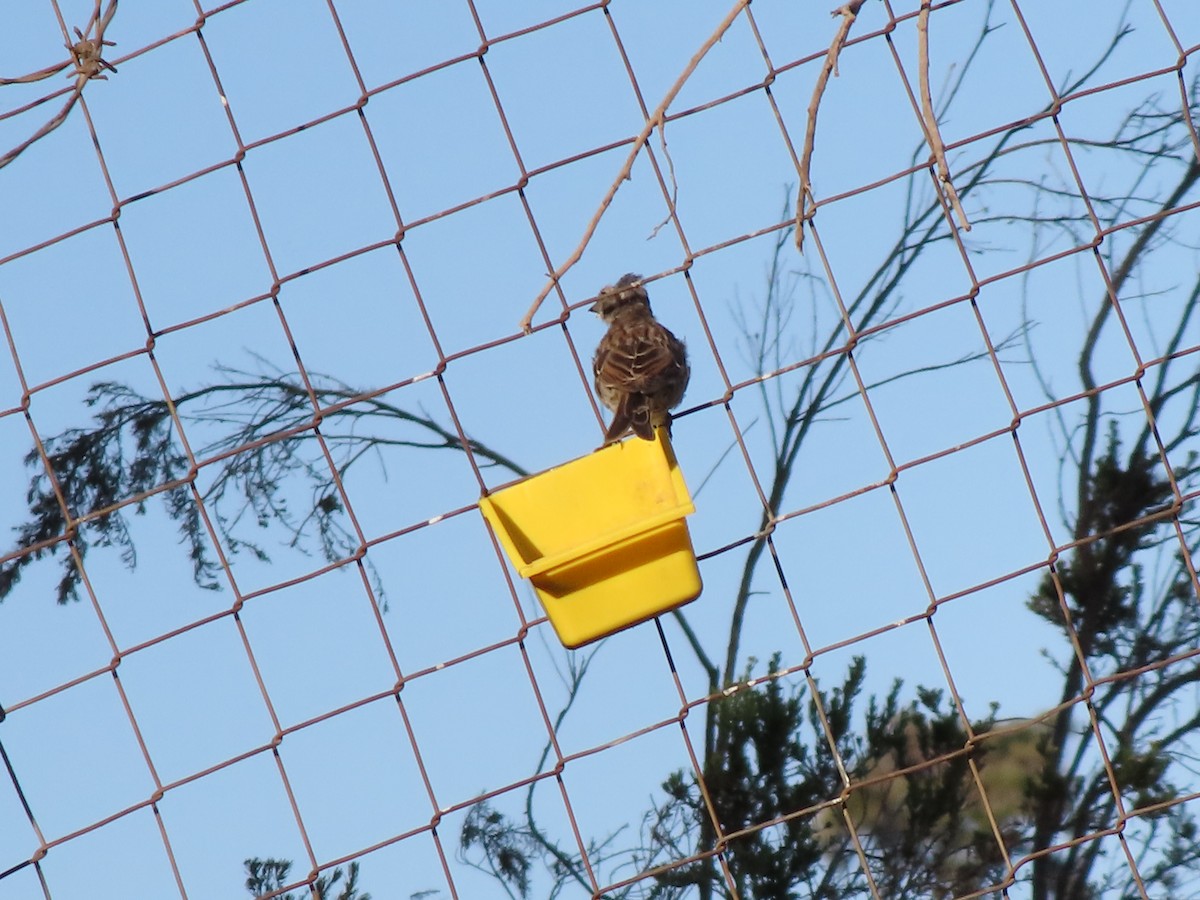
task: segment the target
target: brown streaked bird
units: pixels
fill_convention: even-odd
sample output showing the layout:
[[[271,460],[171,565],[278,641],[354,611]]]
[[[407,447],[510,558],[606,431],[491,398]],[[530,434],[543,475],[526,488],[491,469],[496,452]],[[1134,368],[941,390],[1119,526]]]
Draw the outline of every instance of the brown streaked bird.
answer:
[[[630,273],[623,276],[613,285],[604,287],[590,310],[598,314],[609,327],[598,346],[593,361],[596,394],[604,405],[615,414],[605,435],[604,444],[614,443],[630,431],[645,440],[653,440],[655,428],[668,422],[668,411],[681,403],[690,375],[685,345],[653,317],[647,292],[640,282],[641,276]]]

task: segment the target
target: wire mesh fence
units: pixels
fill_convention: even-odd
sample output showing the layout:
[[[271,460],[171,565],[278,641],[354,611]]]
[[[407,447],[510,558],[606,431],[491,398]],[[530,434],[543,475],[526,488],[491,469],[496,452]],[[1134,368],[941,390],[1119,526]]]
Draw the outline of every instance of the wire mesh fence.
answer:
[[[1200,398],[1196,220],[1200,141],[1195,122],[1200,13],[1186,0],[1037,4],[1015,0],[855,0],[830,11],[790,2],[507,4],[470,0],[429,9],[341,0],[138,6],[51,0],[0,11],[0,186],[7,222],[0,234],[0,505],[6,512],[0,583],[0,897],[150,896],[373,897],[1179,897],[1200,883],[1195,831],[1200,619],[1193,556]],[[692,385],[673,422],[673,443],[698,507],[690,522],[705,588],[696,603],[577,651],[565,650],[477,510],[480,495],[593,450],[605,431],[590,361],[603,327],[584,312],[625,271],[641,272],[659,318],[688,342]]]

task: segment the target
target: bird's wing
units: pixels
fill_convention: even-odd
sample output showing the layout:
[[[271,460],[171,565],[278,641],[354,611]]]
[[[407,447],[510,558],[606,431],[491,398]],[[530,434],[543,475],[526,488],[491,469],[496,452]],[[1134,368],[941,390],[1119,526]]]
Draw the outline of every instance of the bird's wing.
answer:
[[[594,365],[597,377],[633,393],[650,393],[656,390],[664,377],[676,377],[681,367],[678,353],[672,346],[672,338],[662,327],[648,322],[645,326],[630,329],[626,340],[607,342],[596,354]]]

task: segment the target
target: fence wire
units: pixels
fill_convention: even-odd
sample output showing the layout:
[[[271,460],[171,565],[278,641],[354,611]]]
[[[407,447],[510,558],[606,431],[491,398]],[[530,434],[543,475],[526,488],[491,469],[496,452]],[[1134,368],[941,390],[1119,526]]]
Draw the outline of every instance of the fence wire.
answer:
[[[1063,70],[1054,54],[1079,11],[1048,12],[1022,0],[850,3],[790,34],[778,6],[743,0],[685,30],[693,55],[669,78],[631,40],[645,9],[597,1],[512,27],[523,14],[462,0],[475,44],[409,72],[406,55],[365,54],[359,10],[337,0],[319,6],[325,45],[292,44],[296,11],[257,0],[194,7],[194,20],[168,31],[115,1],[86,10],[49,0],[70,57],[38,78],[8,77],[1,90],[26,90],[0,116],[6,147],[0,185],[15,183],[43,153],[87,150],[110,210],[93,217],[65,196],[78,171],[42,199],[70,222],[45,235],[31,208],[9,205],[0,263],[0,316],[11,366],[0,412],[10,483],[39,478],[62,528],[30,534],[0,559],[14,592],[0,612],[48,606],[58,621],[90,616],[104,646],[94,666],[53,658],[0,684],[0,751],[5,775],[0,895],[65,897],[71,868],[102,893],[118,874],[96,861],[116,839],[128,848],[117,872],[143,868],[183,898],[207,895],[194,860],[203,835],[179,813],[224,777],[268,779],[294,829],[292,869],[266,897],[294,894],[354,862],[375,896],[518,896],[520,881],[460,847],[472,811],[536,809],[561,857],[554,896],[647,896],[704,865],[715,877],[692,896],[760,896],[733,859],[747,840],[788,841],[795,826],[842,828],[863,897],[908,896],[879,877],[880,837],[853,808],[855,792],[961,762],[1001,876],[965,887],[946,876],[940,896],[1048,896],[1033,874],[1040,860],[1108,853],[1128,896],[1165,896],[1171,885],[1151,874],[1168,846],[1155,823],[1200,798],[1196,782],[1133,797],[1118,711],[1097,701],[1107,685],[1195,681],[1197,644],[1139,652],[1125,668],[1097,667],[1095,626],[1072,605],[1062,563],[1120,534],[1152,526],[1164,558],[1177,558],[1189,615],[1195,611],[1191,405],[1182,425],[1168,400],[1192,390],[1194,374],[1164,388],[1163,373],[1194,368],[1199,343],[1187,327],[1193,289],[1172,335],[1144,323],[1144,298],[1168,289],[1135,273],[1140,255],[1194,229],[1200,141],[1193,118],[1197,13],[1184,3],[1130,2],[1165,51],[1137,56],[1106,81]],[[609,257],[623,246],[624,198],[631,180],[664,211],[650,243],[675,235],[645,278],[662,319],[687,331],[695,378],[673,428],[698,509],[693,525],[706,591],[694,606],[574,655],[556,648],[549,625],[478,520],[477,495],[593,447],[604,426],[590,386],[591,331],[580,321],[600,285],[636,263]],[[746,822],[730,822],[712,775],[704,722],[712,709],[778,684],[800,691],[840,776],[840,794]],[[1071,719],[1084,752],[1097,756],[1116,815],[1035,847],[1014,838],[977,750]],[[223,113],[222,156],[165,182],[127,192],[138,164],[90,98],[175,64],[196,52]],[[936,678],[967,740],[956,750],[866,773],[845,757],[844,709],[825,691],[852,654],[893,653],[896,676]],[[981,686],[959,687],[977,653],[997,684],[1020,677],[995,656],[986,612],[998,590],[1031,591],[1041,579],[1063,617],[1065,694],[1013,723],[982,729]],[[185,247],[189,231],[243,228],[263,286],[214,308],[176,313],[142,286],[162,283],[155,264],[131,245],[139,211],[226,178],[213,221],[177,222],[181,270],[219,271],[235,262]],[[454,79],[470,77],[493,110],[513,177],[435,208],[407,180],[486,184],[495,174],[452,169],[472,157],[446,150],[448,172],[400,172],[380,128],[402,90],[427,83],[448,133],[470,133]],[[530,124],[535,85],[512,74],[565,35],[583,31],[611,66],[602,93],[630,95],[643,127],[557,157]],[[994,305],[1066,264],[1082,296],[1107,295],[1078,348],[1102,349],[1077,390],[1035,397],[1011,360],[1021,346]],[[93,484],[86,510],[62,477],[95,461],[63,458],[63,436],[108,402],[87,387],[117,382],[148,371],[145,435],[162,426],[174,466],[124,494]],[[341,165],[369,179],[386,228],[346,247],[344,222],[303,222],[327,256],[288,246],[278,221],[297,215],[313,182],[262,190],[274,153],[334,127],[348,147]],[[605,839],[605,784],[650,760],[693,778],[706,841],[619,856]],[[943,117],[970,46],[938,46],[939,23],[987,9],[1026,55],[983,59],[990,92],[1031,77],[1043,90],[1039,106],[961,134]],[[1099,447],[1109,420],[1135,435],[1168,492],[1155,507],[1064,532],[1078,505],[1061,474]],[[993,398],[988,426],[956,428],[957,407],[870,357],[871,348],[956,319],[975,347],[967,391]],[[113,523],[163,500],[191,510],[193,563],[214,588],[199,606],[130,626],[129,590],[169,606],[183,578],[152,568],[188,548],[155,543],[140,555]],[[177,347],[219,358],[278,335],[286,370],[226,370],[226,383],[271,383],[280,395],[248,395],[266,425],[253,432],[233,406],[194,416]],[[394,437],[412,481],[454,486],[419,494],[421,514],[384,510],[349,473],[370,411],[421,434]],[[486,296],[448,298],[430,247],[472,269],[496,236],[471,217],[498,201],[511,204],[508,225],[530,247],[522,289],[497,282]],[[365,389],[338,382],[337,358],[376,355],[370,332],[395,327],[347,297],[361,286],[340,274],[388,255],[390,302],[407,304],[390,381]],[[694,135],[720,158],[713,171],[796,189],[784,209],[717,236],[695,197],[726,190],[693,174]],[[978,203],[977,174],[1013,153],[1020,162],[995,178],[1033,186],[1054,174],[1077,207],[1069,220],[1035,208],[1029,252],[997,245],[1013,213]],[[825,312],[768,312],[738,334],[714,267],[728,259],[747,285],[773,257]],[[338,783],[375,744],[420,786],[386,826],[352,827],[367,806],[399,797],[381,779],[378,796],[313,790],[309,766]],[[1086,110],[1118,116],[1134,106],[1161,146],[1118,129],[1112,143],[1144,155],[1146,177],[1125,197],[1106,176],[1079,124]],[[828,150],[851,118],[860,140],[877,108],[838,89],[872,53],[889,64],[891,105],[872,145],[835,175]],[[119,774],[86,762],[92,739],[61,722],[103,685],[129,733]],[[264,495],[237,514],[323,548],[274,571],[217,504],[243,483]],[[1030,539],[1001,563],[993,551],[1007,539],[961,491],[1003,480],[1027,511]],[[903,195],[926,192],[936,203],[874,279],[875,210]],[[44,307],[34,333],[14,274],[45,259],[81,308],[82,343],[67,322],[77,307]],[[280,106],[321,110],[282,130],[259,135],[238,108],[245,75],[274,83]],[[353,327],[326,365],[309,361],[313,318],[291,294],[326,275],[316,322]],[[354,622],[352,643],[286,626],[288,611],[318,596]],[[770,173],[725,116],[748,105],[773,128],[785,168]],[[317,494],[274,497],[266,484],[289,468],[255,470],[275,447],[284,461],[303,446]],[[806,472],[807,434],[854,415],[857,437]],[[357,94],[350,102],[298,101],[334,64],[316,53],[338,53]],[[880,616],[863,615],[876,581],[858,579],[878,564],[915,589]],[[373,675],[353,694],[318,687],[343,656],[369,658]],[[264,41],[262,60],[233,57],[228,42],[249,13],[278,18],[280,34],[249,33],[241,47]],[[1122,407],[1062,433],[1092,444],[1050,446],[1036,434],[1112,398]],[[891,292],[926,243],[936,247],[938,271],[900,303]],[[146,785],[104,792],[77,817],[53,812],[66,792],[109,779]],[[848,516],[841,560],[805,549],[827,514]],[[913,370],[953,372],[960,349],[931,331]],[[892,509],[905,571],[871,543],[872,526]],[[964,539],[950,554],[972,576],[948,575],[945,551],[929,549],[930,518]],[[769,415],[786,389],[812,401],[822,366],[839,393]],[[547,198],[572,189],[586,195],[590,217],[566,221]],[[372,882],[390,852],[426,881]],[[1168,260],[1172,285],[1195,282],[1194,248]],[[833,625],[819,615],[831,583],[853,596]],[[113,580],[106,544],[152,576]],[[445,607],[414,611],[410,593],[445,583]],[[548,85],[544,120],[587,118],[592,109],[557,105]],[[66,268],[84,241],[106,258],[98,270]],[[28,517],[19,487],[7,489],[14,533]],[[55,643],[3,624],[4,645]],[[597,691],[583,728],[568,713],[585,690]],[[718,51],[728,74],[690,91]],[[581,433],[566,451],[537,439],[569,427]],[[525,746],[528,758],[482,761],[491,747]],[[927,476],[946,513],[913,500]],[[981,617],[964,650],[955,615]],[[783,652],[766,671],[751,660],[774,642]],[[1197,714],[1181,700],[1173,719],[1183,735]],[[999,617],[1008,623],[1034,618],[1017,599]],[[488,625],[455,640],[455,627],[478,614]],[[196,684],[218,699],[189,716]],[[523,455],[501,453],[507,428],[519,433]],[[634,678],[652,701],[624,710]],[[264,655],[268,622],[288,649]],[[1006,460],[1006,475],[977,468],[984,457]],[[921,439],[927,418],[953,436]],[[176,698],[167,714],[146,681]],[[163,748],[195,741],[209,756]],[[55,590],[82,603],[53,610]],[[145,131],[183,127],[146,118]],[[56,589],[49,560],[67,565]],[[851,473],[827,468],[843,453]],[[884,462],[859,465],[864,448]]]

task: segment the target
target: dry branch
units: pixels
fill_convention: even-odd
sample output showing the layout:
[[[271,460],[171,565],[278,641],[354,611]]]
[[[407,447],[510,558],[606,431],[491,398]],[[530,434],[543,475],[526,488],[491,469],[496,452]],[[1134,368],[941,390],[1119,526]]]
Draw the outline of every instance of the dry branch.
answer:
[[[838,75],[838,57],[857,15],[865,0],[852,0],[831,11],[832,16],[842,16],[842,22],[831,44],[821,71],[818,77],[808,109],[807,124],[799,174],[800,188],[797,200],[797,224],[795,235],[797,249],[803,253],[804,224],[813,214],[811,182],[811,162],[814,146],[817,117],[819,105],[831,74]]]
[[[928,24],[931,0],[922,0],[917,22],[919,64],[919,82],[921,98],[923,128],[935,162],[939,182],[963,229],[969,231],[971,227],[952,182],[943,144],[932,100],[929,76],[929,43]]]
[[[116,12],[117,0],[111,0],[102,16],[100,10],[100,0],[96,0],[92,14],[85,29],[81,31],[77,26],[74,30],[78,40],[73,44],[65,44],[71,58],[61,63],[49,66],[30,74],[13,78],[0,78],[0,85],[32,82],[44,79],[73,65],[75,70],[67,74],[75,77],[76,81],[63,105],[56,114],[27,139],[0,156],[0,168],[6,166],[37,141],[60,126],[81,96],[84,85],[92,79],[106,80],[103,70],[117,72],[114,66],[102,58],[103,48],[115,44],[104,39],[105,30]],[[97,29],[94,36],[89,37],[93,28]]]
[[[666,111],[706,54],[721,40],[738,15],[749,4],[751,0],[737,0],[729,12],[693,57],[650,116],[634,142],[626,161],[617,175],[585,231],[584,235],[575,249],[563,264],[550,275],[550,280],[539,293],[519,323],[522,332],[530,333],[533,318],[549,293],[559,281],[581,258],[600,222],[623,182],[630,179],[634,162],[655,129],[663,127]],[[866,0],[858,0],[859,5]]]

